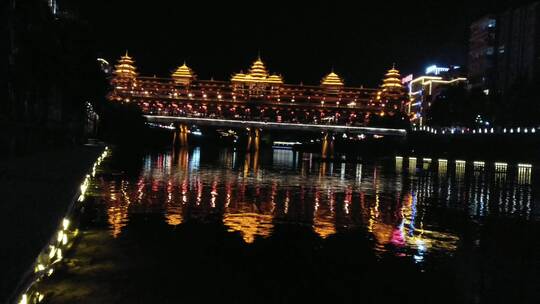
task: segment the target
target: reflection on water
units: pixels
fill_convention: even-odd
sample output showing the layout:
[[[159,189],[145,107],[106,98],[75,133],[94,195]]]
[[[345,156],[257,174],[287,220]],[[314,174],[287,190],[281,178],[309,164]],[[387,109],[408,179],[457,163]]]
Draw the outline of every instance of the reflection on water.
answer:
[[[494,214],[504,216],[511,215],[528,219],[534,215],[531,180],[532,168],[521,164],[513,171],[507,163],[488,164],[480,161],[472,162],[410,157],[359,163],[337,163],[317,162],[312,154],[280,149],[242,154],[231,150],[208,151],[197,148],[166,153],[149,154],[144,157],[141,171],[137,178],[111,172],[101,177],[98,191],[106,209],[111,236],[118,237],[129,224],[129,214],[161,214],[168,225],[176,226],[189,221],[219,221],[231,231],[239,232],[246,243],[272,235],[277,224],[289,224],[310,228],[322,238],[355,228],[365,228],[375,241],[377,252],[391,252],[400,256],[409,256],[417,262],[423,261],[429,252],[443,252],[451,254],[456,248],[460,239],[455,227],[447,225],[440,207],[463,211],[473,218]]]

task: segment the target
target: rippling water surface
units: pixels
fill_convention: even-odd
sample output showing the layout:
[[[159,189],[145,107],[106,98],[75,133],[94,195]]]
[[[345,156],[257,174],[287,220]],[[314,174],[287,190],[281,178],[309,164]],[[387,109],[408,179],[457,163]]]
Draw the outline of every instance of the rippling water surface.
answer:
[[[494,299],[528,303],[539,295],[536,274],[540,269],[539,214],[534,168],[514,163],[492,163],[439,159],[423,159],[419,156],[359,160],[355,162],[320,162],[316,155],[288,150],[266,150],[250,153],[194,147],[190,149],[134,155],[117,150],[93,183],[81,224],[82,237],[61,272],[47,287],[52,302],[179,302],[185,300],[207,301],[288,303],[312,299],[339,302],[404,302],[493,303]]]

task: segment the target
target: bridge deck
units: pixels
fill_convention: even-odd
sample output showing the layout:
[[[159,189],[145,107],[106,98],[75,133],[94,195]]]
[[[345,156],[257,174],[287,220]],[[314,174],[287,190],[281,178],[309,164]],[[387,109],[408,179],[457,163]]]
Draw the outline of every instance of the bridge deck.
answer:
[[[241,120],[236,120],[209,118],[189,117],[166,116],[144,115],[148,122],[161,123],[178,123],[195,124],[201,126],[210,126],[235,128],[242,127],[254,127],[264,129],[284,130],[307,131],[313,132],[314,131],[326,131],[339,132],[358,133],[378,135],[401,136],[406,136],[408,132],[404,129],[381,128],[373,127],[348,126],[338,125],[307,124],[297,123],[288,123],[268,122]]]

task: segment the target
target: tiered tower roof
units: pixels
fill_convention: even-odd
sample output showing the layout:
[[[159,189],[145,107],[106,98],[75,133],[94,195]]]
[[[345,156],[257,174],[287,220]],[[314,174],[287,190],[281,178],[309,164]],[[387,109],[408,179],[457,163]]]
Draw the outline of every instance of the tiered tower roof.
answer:
[[[336,87],[340,87],[344,86],[344,83],[340,76],[336,74],[336,73],[332,71],[321,80],[321,85],[324,86]]]
[[[256,61],[252,65],[248,73],[244,73],[242,72],[234,74],[230,81],[235,82],[261,83],[275,84],[283,84],[283,80],[281,76],[274,74],[270,75],[266,69],[264,62],[263,62],[259,56]]]
[[[250,71],[250,76],[254,78],[259,78],[264,79],[268,77],[268,73],[264,64],[260,57],[258,57],[256,61],[252,64]]]
[[[192,80],[196,79],[196,76],[192,69],[186,65],[185,61],[181,66],[177,68],[175,72],[172,75],[172,77],[176,83],[187,84],[189,84]]]
[[[117,65],[115,65],[115,69],[113,73],[116,77],[125,78],[135,78],[137,75],[136,69],[134,65],[134,60],[129,56],[127,50],[125,54],[125,55],[120,58]]]
[[[397,70],[394,65],[385,75],[385,79],[383,81],[382,88],[385,89],[391,90],[392,89],[403,89],[403,86],[401,82],[401,75],[400,75],[398,70]]]
[[[283,84],[282,76],[273,74],[274,75],[269,76],[266,80],[266,82],[270,83],[279,84]]]
[[[401,76],[399,72],[400,71],[395,68],[394,64],[391,69],[386,73],[381,86],[381,90],[377,94],[377,99],[381,101],[399,101],[404,100],[405,96],[405,89],[401,81]]]

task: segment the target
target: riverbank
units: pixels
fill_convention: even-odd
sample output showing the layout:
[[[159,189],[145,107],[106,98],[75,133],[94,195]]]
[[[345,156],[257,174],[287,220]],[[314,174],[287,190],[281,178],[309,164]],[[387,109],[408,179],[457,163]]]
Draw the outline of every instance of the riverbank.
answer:
[[[506,161],[524,162],[538,164],[540,160],[538,156],[538,151],[540,151],[540,137],[535,134],[510,135],[498,134],[493,135],[489,134],[444,135],[436,135],[425,133],[410,133],[407,138],[407,143],[402,150],[400,154],[414,156],[431,157],[458,158],[468,160],[497,161]]]
[[[0,255],[0,266],[2,270],[0,276],[0,300],[5,300],[16,287],[22,276],[30,267],[41,250],[54,232],[77,191],[80,184],[96,159],[102,151],[102,146],[73,146],[56,150],[41,152],[26,156],[0,161],[0,195],[3,201],[0,205],[0,235],[2,239],[2,249]]]

